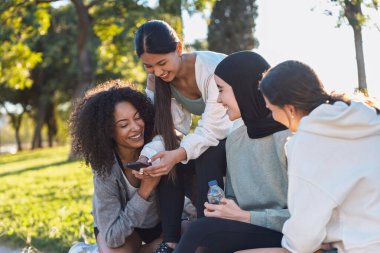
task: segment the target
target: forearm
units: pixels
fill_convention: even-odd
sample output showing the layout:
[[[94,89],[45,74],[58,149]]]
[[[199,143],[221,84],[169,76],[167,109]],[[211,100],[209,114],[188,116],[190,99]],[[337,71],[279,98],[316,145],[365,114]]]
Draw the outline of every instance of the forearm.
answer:
[[[139,196],[143,199],[147,201],[152,194],[155,189],[155,186],[154,188],[152,187],[140,187],[137,192]]]
[[[119,247],[125,243],[125,239],[133,233],[135,227],[140,227],[145,219],[145,215],[147,211],[153,202],[144,200],[139,194],[134,194],[132,198],[128,202],[124,210],[120,212],[116,210],[118,209],[113,210],[113,214],[116,214],[116,216],[104,214],[108,216],[103,218],[104,222],[101,224],[99,224],[99,230],[104,232],[105,239],[107,246],[112,248]],[[108,208],[109,209],[113,208],[110,205]]]

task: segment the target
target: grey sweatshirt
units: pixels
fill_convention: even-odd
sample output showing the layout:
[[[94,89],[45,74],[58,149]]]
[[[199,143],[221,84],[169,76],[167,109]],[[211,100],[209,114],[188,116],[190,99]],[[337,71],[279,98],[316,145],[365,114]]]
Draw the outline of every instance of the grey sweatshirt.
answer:
[[[140,197],[140,196],[137,192],[132,196],[128,196],[127,186],[121,170],[116,160],[109,177],[101,177],[95,174],[93,180],[94,185],[93,204],[93,208],[94,226],[98,228],[98,229],[103,237],[104,235],[107,246],[111,248],[121,247],[125,242],[126,238],[133,233],[135,227],[141,227],[143,223],[155,224],[159,224],[159,216],[157,199],[155,194],[147,201]]]
[[[226,194],[227,198],[233,198],[243,210],[250,211],[252,224],[264,227],[281,232],[284,223],[289,217],[289,213],[287,207],[287,187],[288,183],[287,176],[287,166],[284,145],[287,138],[291,133],[287,130],[279,132],[272,135],[257,139],[250,139],[248,136],[246,126],[244,125],[234,131],[228,136],[226,144],[227,163]]]

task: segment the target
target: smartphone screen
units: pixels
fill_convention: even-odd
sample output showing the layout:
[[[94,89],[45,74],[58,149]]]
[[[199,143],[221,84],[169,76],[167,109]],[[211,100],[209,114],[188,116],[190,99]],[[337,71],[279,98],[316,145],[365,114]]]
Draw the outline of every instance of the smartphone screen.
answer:
[[[133,163],[128,163],[124,166],[133,170],[139,171],[142,168],[148,167],[152,165],[150,163],[146,164],[141,162],[131,162]]]

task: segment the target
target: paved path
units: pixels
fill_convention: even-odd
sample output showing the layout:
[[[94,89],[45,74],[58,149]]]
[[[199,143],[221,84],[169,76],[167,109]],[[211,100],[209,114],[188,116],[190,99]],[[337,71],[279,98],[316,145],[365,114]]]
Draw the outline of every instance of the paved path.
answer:
[[[23,248],[13,248],[6,245],[0,245],[0,253],[48,253],[44,251],[28,250],[27,248],[21,249]]]
[[[22,249],[18,249],[10,248],[9,247],[0,245],[0,252],[3,253],[21,253],[22,251]]]

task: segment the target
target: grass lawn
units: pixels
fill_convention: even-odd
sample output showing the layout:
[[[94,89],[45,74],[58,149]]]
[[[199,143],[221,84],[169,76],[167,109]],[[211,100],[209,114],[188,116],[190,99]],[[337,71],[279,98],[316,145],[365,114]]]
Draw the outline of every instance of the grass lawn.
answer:
[[[42,149],[35,151],[26,151],[13,155],[0,155],[0,241],[19,247],[31,246],[47,252],[66,252],[75,241],[87,241],[94,244],[92,228],[91,203],[91,198],[93,190],[92,183],[92,171],[81,162],[67,162],[69,146]]]

